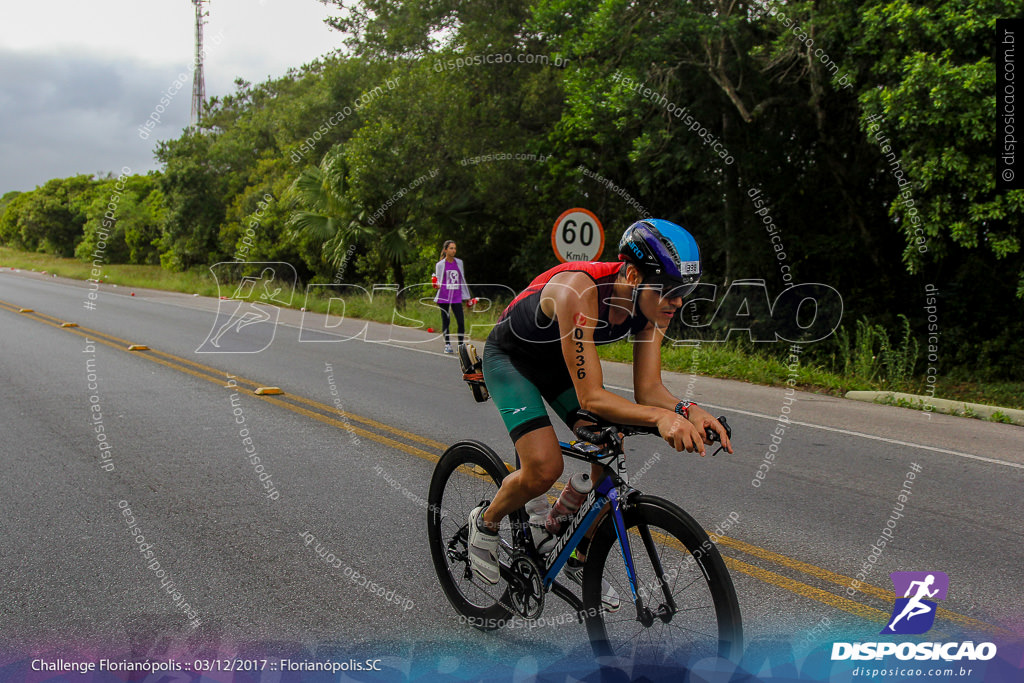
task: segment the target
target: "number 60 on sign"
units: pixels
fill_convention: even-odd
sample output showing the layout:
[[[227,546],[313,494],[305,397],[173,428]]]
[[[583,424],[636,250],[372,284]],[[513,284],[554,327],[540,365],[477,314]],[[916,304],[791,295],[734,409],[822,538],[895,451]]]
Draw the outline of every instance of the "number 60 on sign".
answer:
[[[575,261],[593,261],[598,259],[604,248],[604,231],[599,219],[589,210],[581,208],[572,208],[562,213],[555,222],[551,238],[554,253],[560,262]]]

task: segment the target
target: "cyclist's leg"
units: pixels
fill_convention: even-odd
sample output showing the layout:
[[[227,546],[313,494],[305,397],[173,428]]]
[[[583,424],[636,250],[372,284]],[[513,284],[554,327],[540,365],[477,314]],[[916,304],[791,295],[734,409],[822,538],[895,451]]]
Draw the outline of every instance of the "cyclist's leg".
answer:
[[[588,424],[579,419],[575,412],[581,408],[575,390],[572,386],[549,401],[559,418],[572,430],[579,424]],[[597,464],[592,464],[591,473],[591,479],[596,484],[603,473],[603,468]]]
[[[512,358],[497,348],[497,344],[488,344],[485,349],[483,371],[489,390],[516,445],[521,448],[520,455],[522,469],[504,478],[502,485],[490,503],[474,508],[469,516],[468,554],[473,572],[487,583],[496,584],[500,578],[497,532],[504,517],[549,488],[561,473],[561,452],[546,412],[540,390],[517,367]]]
[[[483,517],[484,522],[493,529],[506,515],[535,497],[548,491],[562,473],[562,459],[560,447],[546,410],[541,389],[525,373],[533,374],[530,367],[517,362],[494,344],[488,344],[484,353],[483,373],[486,384],[515,445],[520,458],[521,468],[508,476]]]
[[[583,565],[586,560],[591,541],[610,506],[606,505],[590,527],[565,566],[565,575],[582,587]],[[577,424],[588,424],[579,418],[576,412],[580,407],[577,394],[571,387],[549,401],[558,416],[572,430]],[[619,609],[620,599],[617,591],[606,580],[602,585],[602,604],[607,611],[613,612]],[[597,464],[592,464],[591,473],[591,480],[595,486],[603,473],[603,467]]]
[[[548,491],[562,473],[562,456],[553,428],[549,425],[545,427],[535,428],[515,441],[519,453],[521,468],[505,477],[499,489],[488,506],[474,508],[469,517],[469,551],[471,567],[482,579],[496,585],[500,576],[497,551],[500,523],[503,518],[515,510],[522,507],[530,500]]]
[[[558,415],[567,425],[571,429],[577,425],[584,422],[577,417],[576,412],[580,407],[574,388],[564,392],[550,403]],[[586,561],[590,543],[604,517],[608,512],[609,506],[606,505],[589,529],[580,543],[570,562],[581,564]],[[603,467],[597,463],[591,465],[591,479],[595,486],[604,473]],[[611,597],[609,596],[605,606],[611,606]],[[614,609],[618,608],[618,600],[616,596],[615,600]]]
[[[547,492],[562,474],[563,462],[561,451],[554,429],[550,425],[533,429],[515,441],[516,450],[520,458],[520,468],[503,479],[501,487],[483,515],[484,522],[492,529],[497,529],[502,519],[511,512],[523,506],[529,501]]]

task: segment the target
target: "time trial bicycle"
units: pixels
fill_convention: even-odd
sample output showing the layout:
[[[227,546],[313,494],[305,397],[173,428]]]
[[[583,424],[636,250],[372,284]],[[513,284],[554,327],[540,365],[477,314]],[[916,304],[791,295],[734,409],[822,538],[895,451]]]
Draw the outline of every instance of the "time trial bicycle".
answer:
[[[699,524],[676,504],[662,498],[644,494],[629,485],[622,438],[639,434],[658,434],[655,428],[612,424],[581,410],[579,415],[594,424],[575,428],[579,441],[559,442],[564,456],[603,466],[603,474],[573,517],[568,520],[551,551],[542,555],[536,548],[525,508],[517,509],[502,522],[499,547],[500,578],[496,586],[484,582],[471,571],[468,549],[468,519],[471,509],[490,502],[510,468],[486,444],[473,440],[459,441],[448,448],[435,467],[428,494],[428,538],[434,567],[446,597],[467,622],[485,631],[503,627],[516,619],[538,620],[549,592],[569,604],[586,627],[595,655],[658,664],[687,663],[706,657],[739,658],[742,648],[741,616],[735,590],[720,553]],[[557,580],[570,555],[589,535],[582,575],[582,599]],[[602,603],[603,580],[625,598],[614,608]],[[732,430],[723,416],[718,418],[730,436]],[[708,440],[718,441],[717,433],[707,429]]]

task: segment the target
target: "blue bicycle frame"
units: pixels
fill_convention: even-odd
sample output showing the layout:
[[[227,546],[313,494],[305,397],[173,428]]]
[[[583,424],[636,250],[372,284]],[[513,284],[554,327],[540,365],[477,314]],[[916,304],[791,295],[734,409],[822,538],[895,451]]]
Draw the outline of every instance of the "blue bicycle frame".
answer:
[[[549,589],[569,558],[600,515],[606,504],[611,503],[610,512],[621,549],[634,602],[638,600],[638,588],[633,560],[624,520],[622,516],[619,491],[616,487],[613,476],[605,476],[589,494],[573,517],[566,523],[567,527],[545,560],[546,572],[542,580],[545,590]],[[586,454],[575,449],[571,444],[559,441],[564,455],[587,461]]]

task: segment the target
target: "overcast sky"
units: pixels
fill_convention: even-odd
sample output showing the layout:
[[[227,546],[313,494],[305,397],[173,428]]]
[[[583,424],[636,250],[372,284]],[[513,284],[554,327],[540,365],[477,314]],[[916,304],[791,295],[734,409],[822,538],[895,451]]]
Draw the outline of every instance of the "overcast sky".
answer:
[[[178,138],[190,115],[194,42],[194,6],[190,0],[57,0],[17,3],[4,0],[0,35],[0,195],[10,190],[30,190],[51,178],[116,171],[127,165],[136,174],[158,167],[151,153],[158,139]],[[229,94],[238,76],[254,83],[279,76],[341,46],[342,35],[322,23],[333,11],[316,0],[214,0],[207,4],[210,14],[204,30],[206,57],[204,64],[207,96]],[[173,98],[147,141],[138,132],[180,73],[187,73],[188,81]]]

